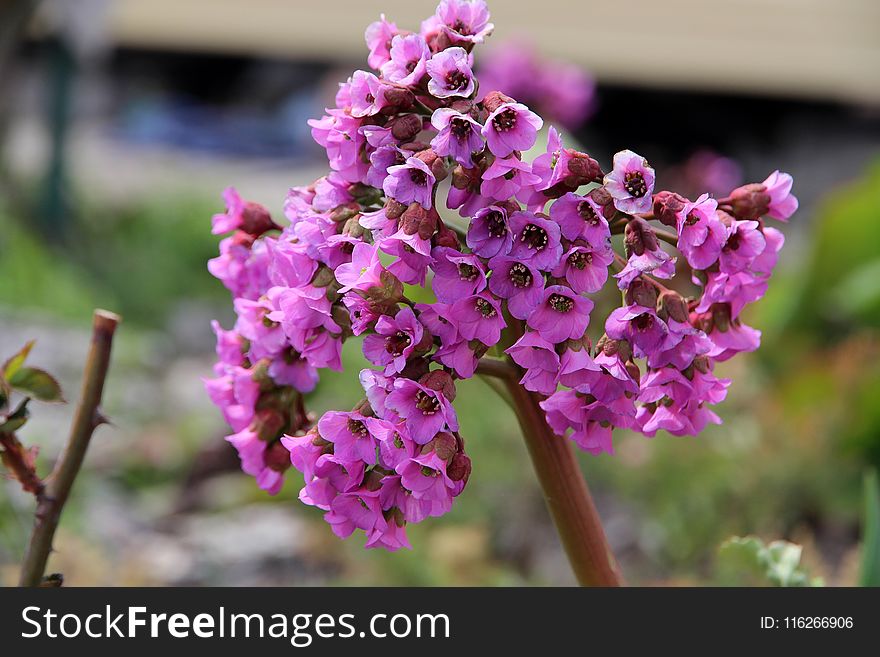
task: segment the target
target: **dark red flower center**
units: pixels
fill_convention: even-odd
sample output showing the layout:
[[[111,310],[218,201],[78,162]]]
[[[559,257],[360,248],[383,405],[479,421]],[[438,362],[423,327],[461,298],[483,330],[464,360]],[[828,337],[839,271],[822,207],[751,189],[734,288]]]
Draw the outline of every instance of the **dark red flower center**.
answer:
[[[587,251],[582,251],[578,250],[571,253],[568,257],[568,263],[573,267],[579,270],[583,270],[587,266],[592,263],[592,253]]]
[[[646,313],[639,316],[633,320],[635,327],[640,331],[644,331],[650,329],[654,323],[654,319],[652,315]]]
[[[390,354],[395,357],[402,355],[404,351],[411,343],[411,337],[403,331],[398,331],[394,334],[386,337],[385,342],[386,351]]]
[[[507,108],[496,115],[492,120],[494,128],[499,132],[505,132],[514,129],[517,123],[517,112],[512,108]]]
[[[477,277],[478,273],[478,269],[474,266],[467,263],[459,263],[458,268],[459,276],[462,281],[473,282]]]
[[[495,310],[494,306],[484,299],[480,298],[475,301],[475,309],[485,318],[489,318],[493,317],[497,315],[497,311]]]
[[[463,72],[457,69],[453,70],[446,74],[446,84],[449,89],[454,90],[462,90],[467,87],[470,78]]]
[[[494,238],[500,238],[504,236],[507,228],[503,213],[497,210],[493,210],[486,215],[487,229],[490,236]]]
[[[412,168],[414,169],[410,169],[410,175],[411,181],[415,184],[419,186],[425,186],[427,183],[427,176],[425,172],[420,169]]]
[[[365,425],[362,421],[353,419],[349,419],[347,425],[348,431],[354,435],[360,437],[364,437],[369,433]]]
[[[468,137],[471,130],[471,124],[463,118],[453,118],[450,122],[450,131],[457,140],[462,141]]]
[[[647,192],[647,185],[641,171],[630,171],[625,174],[624,179],[624,187],[629,194],[633,197],[638,198],[645,196]]]
[[[523,229],[520,240],[533,250],[539,251],[546,247],[548,243],[548,236],[545,230],[540,226],[533,224],[528,224]]]
[[[548,303],[553,310],[562,313],[568,313],[574,308],[574,300],[562,294],[554,293],[548,297]]]
[[[580,217],[586,222],[594,224],[599,223],[599,218],[593,206],[588,201],[581,201],[577,207],[577,211]]]
[[[423,391],[419,390],[415,397],[415,406],[425,415],[432,415],[440,410],[440,402],[436,397],[430,396]]]
[[[509,269],[508,277],[511,283],[518,288],[523,288],[530,287],[533,282],[533,276],[530,270],[526,266],[521,263],[516,263]]]

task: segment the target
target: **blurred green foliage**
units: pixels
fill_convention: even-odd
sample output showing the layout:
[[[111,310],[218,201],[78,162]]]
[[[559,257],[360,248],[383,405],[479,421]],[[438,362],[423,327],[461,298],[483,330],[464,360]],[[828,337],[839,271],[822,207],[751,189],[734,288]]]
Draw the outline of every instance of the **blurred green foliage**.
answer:
[[[766,544],[759,538],[752,536],[747,537],[734,537],[728,540],[719,548],[718,561],[718,579],[721,584],[737,586],[752,586],[769,585],[785,587],[824,586],[822,578],[810,577],[801,564],[802,547],[786,541],[776,541]]]

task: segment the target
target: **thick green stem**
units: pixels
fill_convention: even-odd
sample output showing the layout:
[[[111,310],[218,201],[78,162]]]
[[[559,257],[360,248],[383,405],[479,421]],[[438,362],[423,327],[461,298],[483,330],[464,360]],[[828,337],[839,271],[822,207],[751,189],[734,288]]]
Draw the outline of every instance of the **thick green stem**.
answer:
[[[81,466],[94,429],[106,421],[99,409],[110,358],[113,336],[119,320],[118,315],[97,309],[94,315],[92,340],[84,372],[81,398],[71,427],[71,431],[66,447],[57,462],[43,492],[39,495],[34,525],[23,563],[19,582],[20,586],[37,586],[41,584],[60,516]]]

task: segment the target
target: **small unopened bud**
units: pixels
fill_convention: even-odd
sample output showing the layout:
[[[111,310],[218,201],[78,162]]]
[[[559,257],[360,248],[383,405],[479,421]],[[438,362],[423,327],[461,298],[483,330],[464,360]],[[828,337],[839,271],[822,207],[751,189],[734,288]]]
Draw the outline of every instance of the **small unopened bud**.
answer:
[[[407,208],[407,205],[399,202],[390,197],[386,200],[384,208],[386,217],[390,220],[395,220],[401,216]]]
[[[415,202],[410,204],[399,220],[399,226],[405,234],[410,235],[418,234],[423,239],[429,239],[435,232],[440,221],[439,215],[434,208],[428,209],[423,208],[420,204]]]
[[[726,332],[730,328],[731,318],[730,316],[731,312],[730,305],[726,303],[716,303],[711,306],[712,326],[722,332]]]
[[[278,472],[285,472],[291,465],[291,457],[290,453],[284,445],[279,441],[275,441],[267,447],[263,456],[265,465],[272,470]]]
[[[361,238],[367,230],[359,223],[360,216],[354,216],[347,220],[343,228],[343,234],[348,235],[354,238]]]
[[[464,190],[470,189],[473,190],[478,188],[482,180],[479,168],[468,168],[458,165],[452,170],[451,185],[457,189]]]
[[[569,176],[566,177],[566,182],[576,187],[594,182],[600,182],[604,174],[598,162],[587,154],[571,149],[565,149],[565,152],[571,157],[568,161],[568,168]]]
[[[410,90],[397,87],[384,87],[383,94],[387,105],[383,109],[383,113],[394,114],[401,110],[409,109],[414,103],[414,94]]]
[[[482,103],[487,112],[492,113],[500,106],[507,103],[512,103],[516,100],[498,91],[490,91],[485,96]]]
[[[659,248],[659,244],[656,235],[651,227],[647,222],[637,217],[630,220],[627,224],[624,233],[624,242],[626,250],[628,256],[634,254],[638,256],[642,255],[647,251],[654,251]]]
[[[687,322],[689,315],[686,301],[681,295],[674,291],[668,290],[661,293],[657,301],[657,309],[658,315],[663,319],[669,318],[681,323]]]
[[[359,401],[353,408],[352,411],[360,414],[366,417],[370,417],[374,415],[374,411],[368,399],[364,398]]]
[[[437,232],[432,240],[433,246],[440,246],[452,248],[456,250],[460,250],[460,241],[456,233],[442,222],[440,222]]]
[[[343,223],[355,216],[359,214],[361,206],[357,203],[351,202],[332,209],[329,214],[329,218],[336,223]]]
[[[267,231],[280,228],[272,219],[268,210],[260,204],[252,202],[246,202],[241,214],[241,225],[240,229],[246,233],[255,237],[261,235]]]
[[[688,199],[676,193],[669,191],[661,191],[653,196],[653,211],[655,219],[668,226],[673,227],[677,226],[678,215],[683,209],[688,202]]]
[[[692,365],[695,369],[703,374],[708,373],[710,369],[710,362],[707,356],[701,355],[694,358]]]
[[[449,462],[454,457],[457,452],[457,442],[454,436],[447,432],[441,432],[422,448],[423,454],[433,451],[441,460]]]
[[[630,376],[634,379],[636,383],[640,383],[641,372],[637,364],[631,360],[630,360],[625,363],[625,367]]]
[[[419,380],[420,384],[428,388],[442,393],[447,400],[454,401],[456,394],[456,390],[452,376],[443,369],[430,371]]]
[[[430,367],[430,363],[425,357],[411,358],[407,362],[403,370],[401,371],[400,376],[414,380],[418,380],[428,373]]]
[[[376,285],[367,290],[365,296],[371,312],[378,315],[385,314],[388,310],[390,315],[396,314],[396,308],[403,296],[403,285],[395,275],[384,269],[380,274],[380,285]]]
[[[330,268],[325,265],[321,264],[316,270],[310,282],[315,287],[327,287],[335,282],[335,274]]]
[[[392,136],[400,141],[410,141],[422,131],[423,123],[421,116],[414,114],[404,114],[391,119],[388,124],[391,130]]]
[[[766,214],[769,210],[771,198],[763,184],[757,183],[752,183],[740,187],[734,190],[722,203],[730,206],[737,217],[744,220],[754,220]]]
[[[447,476],[453,481],[463,481],[466,483],[471,473],[472,467],[470,458],[466,454],[459,452],[453,457],[451,462],[447,468]]]
[[[256,433],[260,440],[268,442],[277,438],[285,424],[285,418],[281,412],[272,408],[263,408],[256,411],[253,421],[250,428]]]
[[[631,305],[636,305],[652,309],[656,307],[658,299],[658,292],[656,287],[650,282],[639,275],[630,285],[627,289],[625,295],[626,302]]]

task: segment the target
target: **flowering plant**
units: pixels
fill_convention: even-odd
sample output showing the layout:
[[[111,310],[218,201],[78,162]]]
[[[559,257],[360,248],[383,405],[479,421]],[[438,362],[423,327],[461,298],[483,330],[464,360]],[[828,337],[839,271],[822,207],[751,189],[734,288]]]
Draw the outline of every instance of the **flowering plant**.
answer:
[[[530,158],[544,121],[527,106],[496,90],[482,90],[473,72],[473,50],[493,31],[485,1],[443,0],[417,32],[408,32],[383,17],[365,30],[371,71],[357,70],[338,90],[335,107],[311,123],[313,138],[326,149],[330,172],[309,186],[290,189],[283,208],[289,225],[279,226],[264,207],[226,190],[227,212],[213,217],[214,234],[229,233],[208,268],[232,293],[237,320],[232,331],[215,324],[218,362],[206,389],[234,432],[228,438],[261,488],[276,494],[291,464],[305,476],[299,499],[322,510],[333,531],[342,538],[363,529],[367,547],[407,547],[406,525],[448,512],[472,473],[455,410],[456,382],[478,373],[499,378],[520,422],[565,547],[582,582],[619,582],[586,488],[563,436],[590,453],[613,452],[612,429],[692,435],[721,420],[710,408],[724,399],[731,381],[714,376],[714,364],[758,347],[761,332],[741,322],[742,308],[763,296],[784,237],[764,219],[787,220],[797,207],[790,176],[779,172],[718,199],[705,194],[694,200],[654,188],[655,173],[644,157],[626,149],[616,154],[609,172],[587,153],[563,146],[561,134],[549,126],[546,147]],[[363,354],[376,367],[359,372],[365,398],[350,411],[330,411],[315,422],[305,409],[302,397],[316,386],[321,368],[341,369],[341,344],[352,336],[363,336]],[[620,289],[623,304],[603,320],[593,317],[593,294],[611,284]],[[429,282],[435,301],[415,304],[403,286],[426,286]]]

